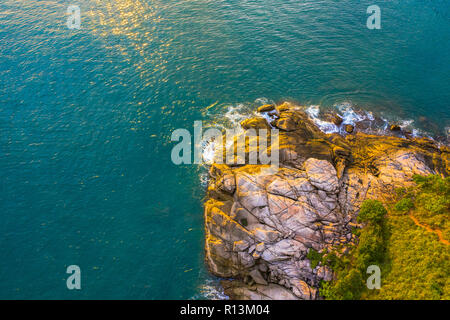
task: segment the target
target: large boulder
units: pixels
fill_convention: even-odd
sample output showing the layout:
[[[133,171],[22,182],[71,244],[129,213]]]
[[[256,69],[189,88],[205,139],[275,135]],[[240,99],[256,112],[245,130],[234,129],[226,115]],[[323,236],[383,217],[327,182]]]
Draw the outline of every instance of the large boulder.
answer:
[[[271,104],[268,104],[261,106],[256,110],[260,113],[269,112],[275,110],[275,105]]]
[[[334,167],[328,161],[324,160],[319,160],[311,158],[304,162],[305,169],[309,182],[318,189],[323,190],[329,192],[337,192],[339,186],[338,184],[337,173]]]
[[[242,128],[246,130],[253,129],[270,129],[270,127],[265,118],[259,117],[255,117],[253,118],[247,119],[242,121],[241,124]]]

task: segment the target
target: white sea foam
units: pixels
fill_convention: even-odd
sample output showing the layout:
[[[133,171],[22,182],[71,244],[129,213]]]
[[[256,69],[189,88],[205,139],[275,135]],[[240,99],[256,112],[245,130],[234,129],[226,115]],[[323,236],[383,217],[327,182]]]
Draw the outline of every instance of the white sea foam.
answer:
[[[199,294],[196,295],[191,298],[191,300],[207,299],[208,300],[229,300],[229,297],[225,294],[223,289],[218,280],[207,279],[204,284],[202,284],[199,288]]]
[[[216,143],[212,140],[208,140],[210,141],[203,141],[202,144],[202,157],[204,162],[208,164],[210,164],[213,162],[215,154],[216,148]]]
[[[369,116],[359,113],[355,112],[355,111],[350,103],[343,103],[335,106],[340,111],[343,121],[344,126],[348,124],[352,125],[356,125],[357,122],[359,122],[370,119],[367,117]]]
[[[271,101],[267,98],[263,97],[259,98],[258,97],[255,101],[256,104],[263,105],[273,103],[273,101]]]
[[[206,189],[208,185],[209,181],[209,176],[208,172],[204,172],[204,171],[199,174],[200,186],[201,184],[202,188],[204,188]]]
[[[320,107],[316,105],[312,105],[306,109],[306,112],[311,120],[318,126],[320,130],[326,133],[335,133],[339,132],[339,130],[338,126],[331,122],[325,121],[319,118],[320,112]]]
[[[375,117],[374,117],[372,112],[368,111],[366,111],[366,115],[368,120],[373,121],[375,120]]]
[[[265,113],[260,114],[259,116],[260,116],[266,119],[270,127],[273,128],[273,126],[271,124],[273,121],[277,119],[277,118],[276,114],[270,114],[265,112]]]
[[[239,124],[253,114],[248,110],[244,104],[238,104],[236,105],[230,105],[226,107],[226,111],[215,121],[213,119],[211,124],[207,125],[204,129],[207,129],[207,127],[212,127],[223,131],[228,130],[234,130],[234,134],[238,134],[244,131]],[[218,150],[218,146],[216,142],[212,139],[207,141],[203,141],[201,146],[202,150],[202,158],[205,164],[208,165],[214,162],[214,159]],[[208,174],[202,175],[200,175],[201,185],[207,187],[209,180]],[[229,148],[234,141],[230,138],[225,140],[225,148]]]
[[[227,128],[230,129],[238,128],[240,127],[240,123],[247,118],[249,114],[245,110],[244,111],[245,107],[243,104],[239,104],[236,106],[229,106],[227,111],[224,115],[225,119],[227,119],[231,125]]]
[[[213,127],[223,131],[228,130],[232,131],[235,136],[245,131],[240,124],[243,120],[257,116],[264,117],[269,123],[275,120],[276,116],[265,113],[259,114],[253,105],[249,106],[242,104],[235,105],[230,105],[226,107],[226,111],[215,121]],[[211,140],[202,142],[202,152],[203,160],[207,163],[212,163],[217,150],[216,151],[217,145]],[[255,104],[262,105],[272,103],[269,99],[263,97],[255,100]],[[233,142],[232,137],[227,137],[225,145],[225,148],[229,148]]]
[[[323,120],[321,117],[320,106],[314,105],[309,106],[305,111],[312,122],[313,121],[319,129],[325,133],[333,133],[337,132],[342,134],[346,134],[344,127],[347,124],[355,126],[359,123],[366,122],[365,129],[361,129],[363,132],[377,134],[389,134],[389,124],[395,121],[380,117],[376,118],[372,112],[363,110],[356,110],[350,102],[334,105],[337,115],[343,119],[341,126],[337,126],[331,122]],[[418,129],[413,127],[414,121],[415,120],[407,119],[405,120],[396,121],[403,130],[410,131],[413,137],[425,136],[431,139],[434,139],[430,136]]]
[[[344,103],[336,104],[334,107],[336,114],[342,118],[342,124],[339,126],[321,117],[321,108],[317,105],[311,105],[304,110],[311,121],[316,124],[319,129],[325,133],[334,133],[347,134],[344,128],[347,124],[355,126],[362,123],[364,124],[357,129],[366,133],[379,134],[392,134],[389,130],[389,123],[394,122],[380,116],[375,116],[372,112],[354,108],[354,107],[349,101]],[[243,120],[256,116],[263,117],[267,120],[269,124],[276,119],[276,114],[268,112],[258,113],[255,105],[261,105],[274,103],[268,99],[263,97],[255,100],[255,103],[230,105],[225,107],[225,111],[222,115],[218,115],[213,127],[222,130],[234,130],[235,135],[242,133],[244,131],[240,124]],[[204,141],[202,145],[202,154],[204,162],[208,164],[212,163],[217,151],[217,144],[212,140],[208,141]],[[414,120],[406,119],[407,120],[396,121],[403,130],[410,131],[412,136],[428,136],[418,129],[413,127]],[[225,147],[229,148],[233,140],[231,139],[226,139]],[[207,179],[202,184],[208,185]]]

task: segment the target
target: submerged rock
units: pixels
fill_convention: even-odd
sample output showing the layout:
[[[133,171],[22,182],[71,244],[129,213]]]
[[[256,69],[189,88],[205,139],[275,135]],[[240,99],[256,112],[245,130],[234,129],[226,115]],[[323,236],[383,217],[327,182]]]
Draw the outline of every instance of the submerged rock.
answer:
[[[275,123],[280,130],[280,167],[278,171],[268,174],[262,170],[263,165],[228,166],[224,164],[212,164],[210,171],[210,179],[204,213],[206,239],[205,243],[206,261],[211,272],[216,276],[235,279],[222,282],[226,293],[233,299],[319,299],[318,287],[320,280],[332,280],[332,270],[320,264],[313,269],[307,255],[310,249],[320,251],[338,245],[349,245],[355,240],[351,233],[361,204],[366,198],[388,200],[396,188],[411,186],[413,174],[425,175],[434,173],[446,176],[450,174],[450,149],[425,138],[404,139],[399,137],[370,135],[359,132],[353,135],[323,134],[301,109],[286,103],[276,108],[281,115]],[[253,118],[244,124],[266,125],[261,120]]]
[[[271,104],[265,104],[267,105],[260,106],[257,110],[259,113],[268,112],[275,110],[275,105]]]
[[[349,124],[346,124],[344,128],[346,132],[350,134],[353,133],[354,129],[354,126]]]
[[[343,118],[337,114],[333,112],[330,112],[325,115],[326,120],[336,125],[336,126],[340,126],[343,122]]]

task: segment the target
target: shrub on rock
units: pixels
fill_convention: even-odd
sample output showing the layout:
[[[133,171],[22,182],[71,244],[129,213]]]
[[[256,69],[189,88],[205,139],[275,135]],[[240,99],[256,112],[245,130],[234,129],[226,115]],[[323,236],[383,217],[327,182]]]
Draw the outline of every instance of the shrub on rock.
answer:
[[[358,217],[358,222],[377,223],[383,222],[382,221],[384,217],[387,213],[387,211],[381,202],[377,200],[372,200],[368,199],[370,200],[366,200],[362,203]]]

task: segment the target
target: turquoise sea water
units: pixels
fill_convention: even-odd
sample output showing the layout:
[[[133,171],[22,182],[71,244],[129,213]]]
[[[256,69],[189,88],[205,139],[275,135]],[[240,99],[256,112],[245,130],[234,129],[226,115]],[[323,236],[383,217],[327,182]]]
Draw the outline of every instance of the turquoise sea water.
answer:
[[[0,8],[0,298],[137,299],[183,299],[208,297],[212,283],[203,262],[203,234],[201,169],[194,166],[175,166],[170,160],[172,130],[180,128],[192,129],[193,121],[217,118],[237,105],[257,106],[260,101],[292,101],[329,107],[346,101],[391,118],[415,120],[414,125],[431,134],[443,134],[450,123],[450,2],[446,0],[351,1],[247,0],[207,0],[189,1],[167,0],[81,0],[75,1],[1,0]],[[66,267],[79,264],[82,274],[82,290],[69,291],[66,287]],[[68,4],[78,4],[81,9],[81,30],[69,30],[66,25]],[[381,7],[381,30],[368,30],[366,8],[374,3]]]

